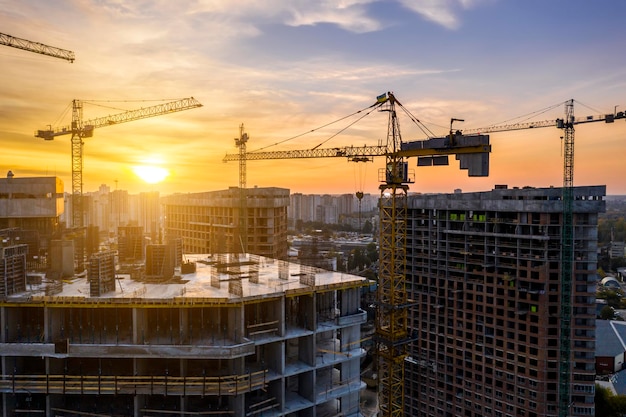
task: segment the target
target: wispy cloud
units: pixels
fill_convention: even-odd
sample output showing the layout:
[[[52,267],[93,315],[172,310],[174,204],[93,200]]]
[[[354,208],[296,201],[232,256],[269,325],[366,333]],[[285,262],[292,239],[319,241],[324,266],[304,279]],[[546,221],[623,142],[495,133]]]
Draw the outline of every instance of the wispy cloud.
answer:
[[[398,0],[403,6],[427,19],[447,28],[453,30],[458,29],[461,24],[459,16],[461,9],[469,9],[474,7],[486,0]]]

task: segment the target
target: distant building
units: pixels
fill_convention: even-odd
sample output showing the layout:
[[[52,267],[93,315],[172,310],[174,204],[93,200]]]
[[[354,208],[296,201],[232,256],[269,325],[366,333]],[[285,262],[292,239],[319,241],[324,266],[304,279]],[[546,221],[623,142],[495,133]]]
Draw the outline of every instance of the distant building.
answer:
[[[182,237],[184,253],[221,253],[242,251],[244,235],[247,242],[247,252],[279,259],[286,259],[288,246],[287,237],[287,208],[289,204],[289,190],[281,188],[246,188],[246,218],[240,218],[242,200],[239,187],[232,187],[227,190],[209,192],[171,195],[162,199],[165,218],[165,234],[167,238]],[[244,231],[242,225],[244,221],[247,226]]]
[[[159,193],[160,192],[155,191],[151,192],[144,192],[139,194],[136,200],[136,214],[131,217],[136,219],[138,225],[142,227],[146,234],[151,237],[153,243],[158,243],[159,235],[161,228],[161,209]]]
[[[616,290],[614,289],[620,289],[621,287],[620,283],[619,282],[616,278],[611,276],[607,276],[601,280],[601,284],[604,288]]]
[[[290,225],[295,226],[297,221],[308,222],[314,221],[326,223],[338,223],[347,222],[351,224],[355,227],[358,227],[358,218],[353,222],[346,220],[349,216],[362,213],[370,212],[376,209],[378,195],[364,194],[360,200],[353,194],[332,195],[326,194],[322,195],[314,194],[308,194],[294,193],[290,195],[290,205],[288,209],[288,218]]]
[[[618,372],[625,368],[626,358],[626,322],[610,320],[596,320],[596,338],[595,357],[596,363],[595,368],[597,375],[610,374]]]
[[[610,258],[621,258],[625,257],[626,246],[625,242],[621,241],[611,241],[610,244],[610,249],[609,254]]]

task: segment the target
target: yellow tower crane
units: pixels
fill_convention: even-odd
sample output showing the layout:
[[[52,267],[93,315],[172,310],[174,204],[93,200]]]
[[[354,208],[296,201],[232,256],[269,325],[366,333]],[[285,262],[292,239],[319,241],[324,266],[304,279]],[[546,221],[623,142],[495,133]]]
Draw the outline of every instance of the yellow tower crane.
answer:
[[[82,198],[83,190],[83,139],[93,136],[94,129],[172,113],[195,108],[203,106],[196,99],[190,97],[152,106],[127,111],[111,115],[83,121],[83,102],[79,100],[72,100],[72,120],[71,125],[35,131],[35,137],[52,140],[58,136],[71,135],[72,181],[72,227],[82,229],[84,225],[84,210]],[[78,249],[79,270],[81,266],[82,251]]]
[[[409,308],[414,302],[408,298],[406,277],[407,190],[415,175],[408,168],[408,157],[418,157],[418,166],[445,164],[449,155],[455,155],[460,161],[462,169],[467,169],[470,176],[488,176],[488,159],[491,149],[488,136],[479,135],[458,138],[453,144],[448,137],[403,143],[395,106],[403,107],[391,92],[377,97],[376,102],[367,108],[389,112],[386,145],[355,147],[316,148],[305,150],[257,152],[245,153],[246,160],[346,157],[349,161],[362,161],[366,158],[385,156],[385,167],[379,171],[380,189],[380,264],[376,300],[377,311],[374,339],[376,345],[380,410],[383,417],[399,417],[404,415],[404,363],[408,356],[408,344],[415,340],[414,334],[409,330],[408,319]],[[238,161],[244,156],[240,153],[225,155],[223,162]]]
[[[71,135],[72,175],[72,194],[74,209],[72,226],[77,227],[82,227],[84,222],[82,202],[80,200],[83,190],[83,139],[93,136],[94,129],[167,114],[195,108],[203,106],[195,99],[191,97],[162,104],[131,110],[116,114],[83,121],[83,102],[79,100],[72,100],[72,121],[71,125],[35,131],[35,137],[52,140],[58,136]]]
[[[71,64],[75,59],[74,52],[59,48],[50,46],[37,42],[31,41],[6,34],[0,32],[0,45],[3,45],[49,56],[69,61]]]
[[[239,137],[234,139],[236,146],[239,150],[239,194],[240,198],[239,215],[239,238],[242,252],[247,253],[248,244],[247,239],[247,232],[248,224],[246,180],[247,171],[246,164],[247,143],[249,139],[248,135],[244,130],[243,122],[239,128]]]

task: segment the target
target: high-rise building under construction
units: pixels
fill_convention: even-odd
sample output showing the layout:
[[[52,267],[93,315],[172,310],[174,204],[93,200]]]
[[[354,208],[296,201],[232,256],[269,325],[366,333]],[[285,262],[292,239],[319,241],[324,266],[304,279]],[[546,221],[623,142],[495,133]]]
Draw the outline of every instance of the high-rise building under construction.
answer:
[[[359,394],[364,385],[360,377],[360,363],[365,354],[361,346],[360,326],[366,321],[366,312],[360,309],[360,291],[364,281],[363,277],[321,270],[249,254],[188,255],[187,260],[196,266],[187,274],[179,273],[173,278],[159,282],[114,275],[114,255],[111,251],[92,256],[89,276],[54,282],[42,280],[3,294],[0,305],[0,416],[28,415],[55,416],[130,416],[139,417],[207,415],[218,417],[283,416],[359,416]],[[16,280],[11,276],[5,279],[12,285]]]
[[[561,188],[536,188],[510,189],[500,186],[490,192],[411,196],[408,201],[407,250],[407,288],[414,303],[409,318],[415,338],[406,361],[406,407],[409,415],[459,417],[556,416],[560,414],[559,399],[561,359],[569,364],[568,384],[571,401],[568,412],[570,416],[594,416],[595,365],[595,285],[597,277],[597,215],[605,209],[605,186],[574,187],[573,192],[573,270],[571,276],[572,299],[570,307],[562,304],[561,293],[563,275],[561,269],[563,205]],[[571,308],[571,343],[564,351],[560,346],[564,308]],[[560,358],[561,352],[569,352],[569,358]]]
[[[289,204],[289,190],[275,187],[256,187],[243,190],[234,186],[226,190],[198,193],[176,194],[162,199],[165,217],[165,234],[170,237],[183,238],[183,249],[185,253],[209,253],[246,252],[278,259],[285,259],[287,255],[287,208]]]

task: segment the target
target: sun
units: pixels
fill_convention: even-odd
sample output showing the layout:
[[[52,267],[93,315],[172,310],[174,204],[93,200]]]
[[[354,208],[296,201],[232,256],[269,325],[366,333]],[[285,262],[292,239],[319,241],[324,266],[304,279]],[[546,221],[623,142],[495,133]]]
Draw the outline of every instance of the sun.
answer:
[[[158,166],[152,165],[138,165],[138,166],[133,167],[133,172],[147,183],[151,184],[155,184],[160,182],[164,180],[169,175],[169,171],[166,169]]]

